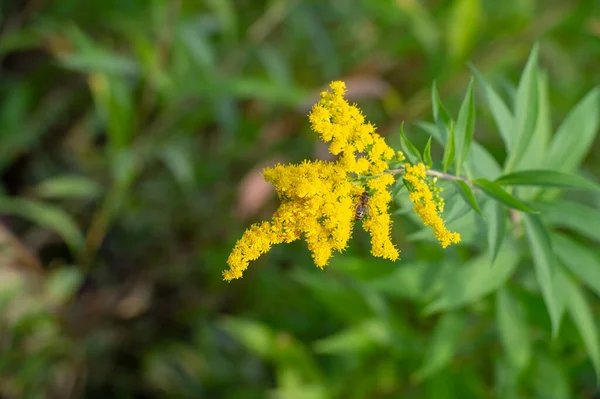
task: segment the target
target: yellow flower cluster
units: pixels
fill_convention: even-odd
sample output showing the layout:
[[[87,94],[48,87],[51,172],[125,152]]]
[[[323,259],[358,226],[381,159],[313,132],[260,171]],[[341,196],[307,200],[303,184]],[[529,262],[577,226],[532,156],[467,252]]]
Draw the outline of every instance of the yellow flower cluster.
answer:
[[[409,199],[413,202],[415,211],[419,217],[423,220],[424,224],[433,228],[436,237],[444,249],[452,243],[456,243],[460,242],[460,234],[448,231],[444,224],[443,220],[440,216],[444,205],[443,200],[438,196],[439,188],[436,192],[426,177],[426,168],[424,164],[420,163],[413,165],[405,163],[405,173],[403,178],[410,192]]]
[[[372,255],[393,260],[399,258],[399,250],[392,244],[390,236],[391,220],[387,207],[392,197],[386,188],[394,182],[393,175],[383,174],[388,168],[388,161],[395,159],[400,162],[404,158],[401,152],[395,153],[375,131],[375,127],[366,121],[357,106],[349,104],[344,98],[346,88],[344,82],[332,82],[330,92],[321,92],[321,99],[312,109],[309,118],[312,127],[329,146],[330,153],[339,156],[336,162],[306,161],[298,165],[278,165],[264,170],[264,178],[273,184],[281,203],[271,222],[265,222],[251,226],[237,242],[228,259],[229,270],[224,272],[225,281],[241,277],[248,264],[270,249],[272,245],[304,238],[317,266],[324,267],[332,256],[333,251],[342,251],[351,237],[357,207],[361,196],[367,188],[353,184],[353,175],[373,175],[367,185],[370,196],[368,215],[362,226],[371,234]],[[356,157],[361,152],[364,156]]]

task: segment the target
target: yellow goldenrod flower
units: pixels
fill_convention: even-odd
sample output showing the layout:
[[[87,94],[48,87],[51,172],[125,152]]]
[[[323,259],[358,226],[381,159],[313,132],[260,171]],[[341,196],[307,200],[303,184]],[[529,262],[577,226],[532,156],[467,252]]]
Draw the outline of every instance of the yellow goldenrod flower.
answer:
[[[375,131],[375,127],[366,121],[358,107],[349,104],[344,98],[345,84],[339,81],[331,83],[331,91],[321,92],[321,99],[312,109],[309,118],[312,127],[329,146],[329,151],[338,157],[335,162],[315,161],[305,161],[299,164],[279,165],[264,170],[264,179],[273,184],[281,203],[271,221],[253,225],[244,233],[233,249],[227,261],[229,268],[224,274],[225,281],[240,278],[249,263],[268,251],[275,244],[291,242],[303,238],[307,243],[315,264],[321,268],[327,265],[334,251],[342,252],[351,237],[358,210],[368,215],[363,220],[363,227],[371,236],[371,251],[374,256],[395,260],[399,258],[399,251],[391,241],[391,229],[392,221],[389,212],[391,197],[388,187],[394,183],[394,175],[385,172],[389,169],[389,162],[402,162],[405,154],[393,150]],[[444,247],[461,239],[457,233],[448,233],[439,216],[444,202],[439,196],[439,190],[425,178],[425,167],[421,164],[414,166],[407,164],[404,179],[411,192],[410,197],[415,204],[415,210],[426,224],[433,227],[436,235]]]
[[[425,225],[432,227],[435,235],[444,249],[452,243],[456,243],[460,242],[460,235],[455,232],[451,232],[446,229],[444,222],[440,215],[443,210],[444,205],[443,200],[438,194],[440,190],[435,188],[433,183],[426,179],[426,168],[424,164],[420,163],[413,165],[405,163],[405,173],[403,178],[410,192],[409,198],[414,205],[414,209],[417,214],[423,221]]]

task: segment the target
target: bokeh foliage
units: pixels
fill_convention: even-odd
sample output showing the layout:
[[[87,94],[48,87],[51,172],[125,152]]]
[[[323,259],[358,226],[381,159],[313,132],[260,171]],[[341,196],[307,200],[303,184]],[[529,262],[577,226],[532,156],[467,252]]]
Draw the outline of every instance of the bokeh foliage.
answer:
[[[468,243],[483,235],[499,245],[494,255],[473,244],[440,250],[399,200],[393,239],[404,252],[395,264],[368,257],[368,239],[358,231],[351,247],[322,272],[314,267],[303,244],[279,247],[252,265],[243,279],[226,285],[220,278],[231,246],[250,222],[268,217],[277,204],[269,187],[261,183],[260,167],[275,162],[327,156],[308,128],[306,115],[317,94],[332,79],[346,80],[351,96],[394,145],[400,147],[399,125],[403,120],[407,135],[421,150],[436,127],[431,114],[431,82],[435,80],[442,102],[456,116],[475,66],[475,138],[492,156],[487,166],[504,163],[510,143],[498,98],[518,113],[531,106],[516,88],[534,42],[539,42],[539,62],[536,146],[547,146],[570,110],[598,84],[597,60],[600,56],[600,3],[594,0],[512,1],[457,0],[447,1],[241,1],[216,0],[30,1],[1,3],[0,166],[2,173],[0,279],[0,395],[7,398],[204,397],[252,398],[256,397],[549,398],[594,397],[598,364],[598,297],[600,293],[599,204],[597,195],[579,191],[550,191],[536,204],[544,225],[552,227],[551,244],[565,272],[559,291],[568,312],[555,336],[534,272],[535,262],[545,262],[546,241],[537,220],[513,223],[503,207],[480,204],[495,228],[488,231],[468,206],[448,206],[447,216]],[[516,170],[546,162],[563,171],[580,172],[592,180],[600,173],[593,117],[598,111],[597,101],[572,116],[568,133],[583,135],[576,148],[556,144],[541,160],[534,146]],[[461,204],[456,186],[447,185],[448,203]],[[432,142],[433,159],[442,159],[442,147]],[[534,199],[535,189],[519,190],[519,194]]]

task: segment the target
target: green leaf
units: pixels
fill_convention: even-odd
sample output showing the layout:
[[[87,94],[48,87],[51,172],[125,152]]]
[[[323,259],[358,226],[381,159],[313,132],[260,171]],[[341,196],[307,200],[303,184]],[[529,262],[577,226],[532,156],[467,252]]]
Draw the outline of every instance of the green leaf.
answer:
[[[355,354],[372,349],[378,346],[383,347],[389,346],[392,339],[392,335],[386,323],[380,319],[371,319],[322,339],[315,342],[314,346],[315,352],[326,354],[346,354],[353,353]]]
[[[102,191],[101,186],[92,180],[84,176],[72,176],[65,175],[61,176],[58,176],[48,179],[37,185],[32,190],[34,195],[48,199],[67,199],[76,198],[93,199],[98,197]]]
[[[550,145],[549,154],[547,158],[547,166],[552,169],[567,172],[571,172],[575,171],[582,161],[585,155],[590,151],[591,145],[598,131],[598,108],[600,104],[600,88],[594,88],[570,111],[558,129]]]
[[[431,147],[432,137],[430,137],[427,143],[423,153],[423,159],[427,167],[427,168],[431,168],[433,164],[433,163],[431,155]]]
[[[464,318],[461,314],[454,312],[450,312],[441,316],[431,339],[430,344],[427,350],[424,363],[418,371],[412,377],[419,382],[441,370],[449,364],[456,351],[459,341],[460,335],[464,326]]]
[[[481,210],[473,193],[469,185],[463,181],[459,180],[455,180],[454,184],[457,188],[457,190],[460,194],[464,201],[475,211],[480,215],[482,215]]]
[[[550,112],[550,106],[548,82],[548,74],[544,71],[539,71],[538,76],[538,113],[534,132],[531,140],[526,152],[518,164],[516,169],[520,170],[545,168],[546,159],[552,131],[552,122]]]
[[[265,324],[257,321],[235,317],[227,317],[222,322],[222,327],[234,338],[251,351],[262,358],[273,358],[276,354],[276,333]]]
[[[570,272],[585,284],[600,297],[600,259],[597,253],[593,252],[589,247],[579,243],[565,234],[555,233],[552,236],[553,247],[556,254],[563,264],[568,268]]]
[[[441,121],[446,128],[449,128],[450,124],[451,124],[452,120],[449,113],[441,101],[437,88],[435,80],[432,85],[432,104],[434,121]]]
[[[460,62],[467,58],[470,51],[478,36],[479,27],[482,22],[482,4],[481,0],[457,0],[452,3],[452,7],[449,18],[446,35],[448,42],[448,52],[453,61]]]
[[[526,205],[515,197],[510,194],[503,189],[498,184],[486,179],[481,178],[471,181],[474,185],[482,189],[488,196],[501,202],[510,208],[518,210],[523,212],[530,213],[538,213]]]
[[[16,198],[0,197],[0,212],[17,216],[54,231],[60,236],[76,255],[83,248],[84,238],[79,228],[71,216],[61,209],[55,206],[31,200]]]
[[[422,163],[422,158],[420,153],[418,149],[409,141],[404,132],[404,123],[402,123],[400,127],[400,131],[401,143],[403,149],[405,153],[410,159],[412,163],[417,163],[415,162],[421,161]]]
[[[443,170],[445,174],[454,161],[455,155],[455,140],[454,125],[451,121],[450,128],[450,133],[444,151],[442,165],[443,163]]]
[[[597,227],[600,226],[600,210],[589,206],[566,200],[560,200],[551,203],[547,202],[536,202],[535,205],[539,209],[545,220],[549,225],[554,226],[566,227],[579,233],[593,240],[600,241],[600,229]]]
[[[457,175],[460,175],[460,168],[467,158],[470,148],[474,133],[475,117],[474,94],[474,79],[471,78],[466,95],[460,108],[456,126],[456,146],[458,150]]]
[[[506,212],[504,207],[500,201],[492,201],[489,208],[488,217],[488,234],[487,234],[489,250],[491,258],[491,263],[493,264],[504,240],[506,227]]]
[[[549,170],[523,170],[501,176],[496,180],[496,184],[514,186],[536,186],[557,187],[597,191],[600,190],[600,185],[578,175]]]
[[[564,308],[559,298],[560,291],[556,289],[557,284],[556,275],[556,257],[553,251],[552,245],[549,233],[537,215],[524,214],[524,223],[528,240],[530,244],[537,281],[540,287],[551,320],[553,337],[557,336]]]
[[[453,264],[445,269],[440,279],[443,283],[438,297],[424,309],[424,314],[428,314],[456,309],[475,302],[502,287],[514,272],[522,255],[506,240],[504,245],[499,252],[494,264],[490,265],[489,254],[482,254],[474,258],[458,268]]]
[[[489,107],[495,122],[506,148],[509,153],[514,149],[514,137],[512,133],[513,117],[508,107],[494,89],[486,82],[482,76],[473,65],[469,65],[477,78],[484,89]]]
[[[584,342],[585,347],[596,373],[597,384],[600,377],[600,349],[598,331],[596,325],[596,318],[581,288],[568,279],[566,296],[567,300],[567,309]]]
[[[538,49],[537,43],[533,49],[523,72],[521,78],[517,92],[512,130],[515,132],[515,146],[509,153],[505,169],[508,173],[518,164],[528,147],[531,139],[535,130],[535,124],[537,120],[538,106],[538,69],[537,65]]]
[[[503,288],[497,292],[496,309],[496,313],[499,331],[502,345],[509,361],[518,371],[522,371],[528,364],[531,358],[531,343],[528,325],[525,316],[524,311],[515,298],[510,293],[507,289]]]

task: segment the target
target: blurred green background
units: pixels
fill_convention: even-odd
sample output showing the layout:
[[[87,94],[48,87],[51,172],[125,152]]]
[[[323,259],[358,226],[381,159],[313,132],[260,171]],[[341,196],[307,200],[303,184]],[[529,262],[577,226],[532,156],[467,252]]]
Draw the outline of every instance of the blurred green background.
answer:
[[[486,294],[451,309],[426,311],[439,277],[461,279],[447,270],[468,261],[467,268],[490,267],[464,247],[441,250],[437,244],[409,239],[421,227],[412,219],[398,214],[393,235],[403,255],[396,264],[370,257],[368,238],[358,230],[350,248],[323,271],[315,267],[303,242],[277,247],[250,266],[243,279],[226,284],[221,277],[229,251],[250,223],[269,218],[278,204],[271,188],[261,180],[260,169],[269,164],[328,156],[309,128],[306,114],[330,80],[346,80],[350,97],[394,144],[401,121],[421,148],[429,137],[413,123],[431,119],[430,86],[435,79],[445,104],[455,115],[471,75],[470,61],[510,103],[521,70],[534,43],[540,42],[540,63],[549,75],[553,122],[558,123],[580,98],[600,82],[600,2],[596,0],[428,0],[272,0],[26,0],[0,2],[0,172],[2,176],[0,206],[0,398],[396,398],[593,398],[596,385],[593,368],[571,323],[565,322],[559,339],[552,342],[547,314],[539,294],[517,287],[501,299],[512,309],[516,297],[524,306],[534,360],[521,375],[511,371],[497,335],[494,297]],[[476,138],[500,161],[506,156],[502,143],[478,91]],[[588,174],[600,174],[600,159],[590,155],[584,166]],[[600,310],[600,300],[590,297],[596,316]],[[511,264],[510,252],[503,253],[500,262]]]

